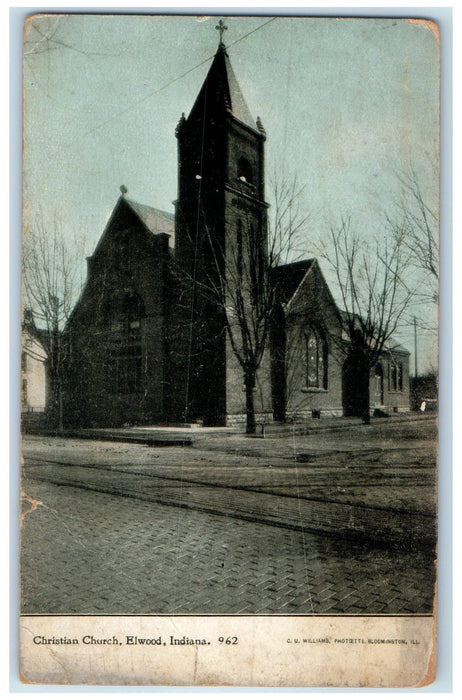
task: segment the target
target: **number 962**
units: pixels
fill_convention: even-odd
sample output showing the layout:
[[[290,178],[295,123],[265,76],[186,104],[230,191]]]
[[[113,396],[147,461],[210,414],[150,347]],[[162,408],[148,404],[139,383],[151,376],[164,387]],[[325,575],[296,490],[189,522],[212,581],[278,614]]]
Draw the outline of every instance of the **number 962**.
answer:
[[[218,638],[218,642],[221,644],[231,645],[235,645],[238,644],[238,637],[236,636],[224,637],[222,636]]]

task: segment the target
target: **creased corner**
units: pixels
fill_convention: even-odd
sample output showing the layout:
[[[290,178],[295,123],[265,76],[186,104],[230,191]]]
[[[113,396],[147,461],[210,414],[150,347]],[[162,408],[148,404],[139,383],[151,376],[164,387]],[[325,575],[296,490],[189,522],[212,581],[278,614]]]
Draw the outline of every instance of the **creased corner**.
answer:
[[[409,23],[422,26],[426,28],[431,31],[435,38],[437,43],[438,49],[440,48],[440,31],[438,23],[436,21],[428,19],[418,19],[412,18],[414,19],[408,19]]]

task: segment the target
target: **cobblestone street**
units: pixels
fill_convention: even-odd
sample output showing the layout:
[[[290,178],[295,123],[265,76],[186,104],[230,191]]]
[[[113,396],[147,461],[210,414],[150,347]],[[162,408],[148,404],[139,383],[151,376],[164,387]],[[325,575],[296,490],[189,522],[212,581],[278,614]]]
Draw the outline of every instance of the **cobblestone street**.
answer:
[[[427,424],[406,431],[406,444],[397,440],[396,430],[374,441],[370,432],[367,451],[358,436],[298,437],[295,452],[288,438],[248,442],[237,436],[226,439],[210,437],[191,448],[159,448],[56,438],[27,438],[24,443],[22,554],[22,613],[98,614],[424,614],[432,611],[434,576],[431,540],[434,526],[434,455],[430,444],[421,443],[425,432],[431,437]]]

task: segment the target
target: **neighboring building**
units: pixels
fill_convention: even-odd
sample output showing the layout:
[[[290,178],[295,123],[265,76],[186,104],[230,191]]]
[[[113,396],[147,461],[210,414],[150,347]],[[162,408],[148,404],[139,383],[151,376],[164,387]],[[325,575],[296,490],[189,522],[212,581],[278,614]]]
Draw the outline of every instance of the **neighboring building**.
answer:
[[[37,418],[45,413],[47,397],[47,381],[46,366],[47,356],[43,344],[41,343],[39,334],[34,327],[29,324],[24,323],[22,333],[21,370],[21,413],[24,419],[29,414],[36,414]]]
[[[210,70],[187,119],[183,114],[176,131],[178,143],[178,198],[175,203],[175,216],[137,203],[126,197],[124,188],[93,255],[88,260],[88,280],[65,329],[69,346],[67,379],[64,396],[65,422],[69,425],[112,426],[130,423],[201,421],[208,425],[225,425],[244,421],[246,408],[242,370],[225,329],[226,302],[220,306],[210,292],[227,284],[222,294],[231,300],[235,283],[248,291],[268,272],[267,209],[264,187],[264,144],[267,136],[259,118],[253,120],[234,74],[224,46],[221,42]],[[272,314],[269,342],[259,369],[254,394],[256,412],[261,421],[347,413],[348,399],[345,394],[342,316],[336,306],[316,260],[306,260],[269,270],[277,302]],[[408,353],[400,348],[384,355],[372,374],[370,405],[384,410],[401,410],[409,408]],[[246,290],[241,303],[249,306],[252,295]]]

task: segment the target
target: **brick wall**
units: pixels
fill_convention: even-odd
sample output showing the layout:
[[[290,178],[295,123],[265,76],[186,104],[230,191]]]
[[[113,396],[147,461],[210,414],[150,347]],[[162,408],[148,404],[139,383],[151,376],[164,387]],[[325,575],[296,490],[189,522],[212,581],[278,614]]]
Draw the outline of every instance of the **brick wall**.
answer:
[[[409,355],[402,353],[396,353],[392,356],[386,353],[379,363],[380,369],[375,368],[371,371],[370,382],[370,402],[371,410],[377,408],[389,413],[410,411],[409,362]]]
[[[286,413],[288,418],[297,419],[312,417],[313,413],[324,415],[342,415],[342,370],[343,358],[339,346],[341,335],[340,321],[334,303],[315,260],[294,299],[289,304],[286,314]],[[320,342],[326,349],[326,354],[323,358],[323,364],[326,376],[321,378],[317,387],[308,386],[307,371],[307,358],[306,335],[316,330]]]
[[[150,234],[122,200],[90,261],[88,277],[83,293],[67,327],[70,349],[65,395],[65,420],[68,425],[115,426],[138,422],[159,422],[165,420],[164,388],[166,371],[165,364],[165,327],[167,319],[166,290],[169,257],[167,236]],[[127,328],[119,322],[127,294],[134,294],[141,299],[143,308],[137,332],[137,362],[139,380],[136,385],[136,390],[120,389],[114,379],[116,367],[112,357],[127,342]]]

